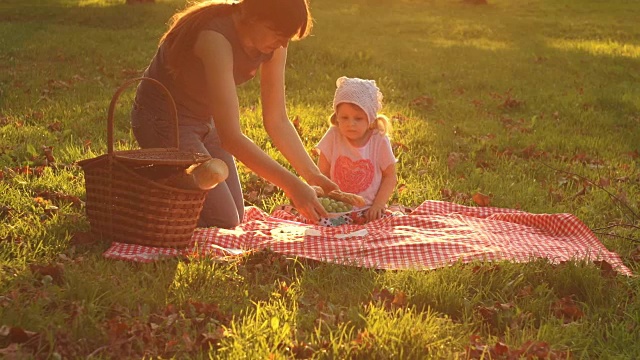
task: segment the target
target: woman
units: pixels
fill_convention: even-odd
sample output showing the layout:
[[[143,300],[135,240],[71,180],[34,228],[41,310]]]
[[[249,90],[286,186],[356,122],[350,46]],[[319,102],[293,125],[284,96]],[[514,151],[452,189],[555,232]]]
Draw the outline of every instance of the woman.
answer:
[[[209,191],[197,226],[234,227],[242,221],[244,206],[241,187],[234,161],[235,157],[260,176],[282,189],[302,215],[313,221],[328,215],[310,185],[320,186],[326,191],[337,189],[337,185],[322,174],[307,153],[286,112],[284,76],[288,41],[304,38],[310,32],[312,21],[306,0],[244,0],[234,4],[209,1],[196,4],[174,15],[169,28],[160,41],[158,49],[144,75],[160,81],[172,94],[178,109],[180,149],[209,154],[226,162],[230,171],[227,180]],[[138,87],[132,113],[132,127],[140,147],[168,147],[171,136],[167,103],[159,89],[149,82],[143,81]],[[242,133],[240,125],[239,108],[236,86],[253,78],[259,68],[260,75],[261,100],[264,127],[276,146],[307,183],[280,165]]]

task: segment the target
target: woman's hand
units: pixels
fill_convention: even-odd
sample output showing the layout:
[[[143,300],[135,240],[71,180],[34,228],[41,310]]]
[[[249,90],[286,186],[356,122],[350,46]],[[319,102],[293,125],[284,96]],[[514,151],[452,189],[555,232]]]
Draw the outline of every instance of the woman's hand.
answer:
[[[301,181],[300,181],[289,191],[285,191],[286,194],[292,202],[294,206],[298,211],[301,214],[306,218],[314,222],[319,221],[321,217],[327,217],[328,213],[320,203],[316,195],[316,191],[312,187]]]
[[[367,222],[374,220],[376,220],[382,218],[386,208],[386,204],[377,204],[375,203],[366,211],[365,216]]]
[[[314,185],[319,186],[323,189],[326,194],[334,190],[339,190],[339,186],[332,181],[326,176],[321,173],[318,173],[313,175],[306,179],[310,185]]]

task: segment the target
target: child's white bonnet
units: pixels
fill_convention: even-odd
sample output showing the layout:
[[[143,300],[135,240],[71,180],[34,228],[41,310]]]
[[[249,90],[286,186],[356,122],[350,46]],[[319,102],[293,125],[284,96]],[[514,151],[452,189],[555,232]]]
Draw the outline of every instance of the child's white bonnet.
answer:
[[[333,100],[334,116],[336,112],[338,105],[342,103],[350,103],[359,106],[368,116],[369,123],[374,122],[377,118],[378,111],[382,109],[382,95],[374,80],[368,80],[357,78],[349,78],[344,76],[337,79],[336,84],[337,88]]]

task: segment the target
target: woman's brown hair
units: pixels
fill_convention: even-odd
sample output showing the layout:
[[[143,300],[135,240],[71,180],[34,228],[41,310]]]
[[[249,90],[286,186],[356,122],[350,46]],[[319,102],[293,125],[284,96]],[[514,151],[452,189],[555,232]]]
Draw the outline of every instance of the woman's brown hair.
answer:
[[[164,44],[166,53],[167,66],[174,76],[180,72],[180,63],[184,56],[190,55],[200,30],[213,18],[217,16],[230,15],[234,6],[238,6],[244,20],[248,22],[255,21],[264,22],[279,34],[289,37],[293,40],[302,39],[310,33],[312,25],[312,19],[309,9],[307,0],[244,0],[234,3],[230,3],[223,0],[207,0],[194,4],[173,15],[169,23],[169,28],[160,39],[159,46]]]

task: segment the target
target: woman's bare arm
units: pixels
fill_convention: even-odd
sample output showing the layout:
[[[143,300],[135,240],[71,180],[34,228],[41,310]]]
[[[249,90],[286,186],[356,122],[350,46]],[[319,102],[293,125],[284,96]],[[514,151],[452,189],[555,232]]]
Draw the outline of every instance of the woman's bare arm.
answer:
[[[319,216],[326,216],[326,212],[317,200],[315,191],[269,156],[260,148],[242,133],[239,116],[239,106],[233,74],[233,64],[231,44],[220,34],[213,31],[203,31],[199,35],[194,47],[194,54],[200,58],[204,65],[207,82],[212,94],[210,101],[217,105],[213,107],[213,117],[223,148],[228,151],[240,161],[261,177],[281,188],[293,202],[297,209],[306,217],[312,220],[318,220]]]
[[[337,185],[332,182],[320,171],[306,151],[299,136],[287,115],[285,103],[285,78],[286,48],[279,48],[274,52],[273,57],[261,66],[261,93],[264,127],[278,149],[291,164],[296,171],[312,185],[320,186],[326,191],[337,189]]]

